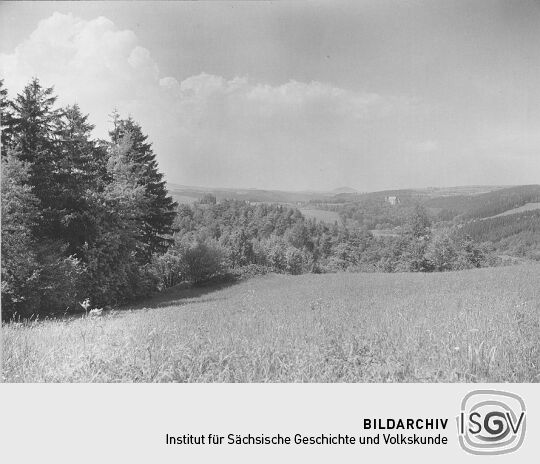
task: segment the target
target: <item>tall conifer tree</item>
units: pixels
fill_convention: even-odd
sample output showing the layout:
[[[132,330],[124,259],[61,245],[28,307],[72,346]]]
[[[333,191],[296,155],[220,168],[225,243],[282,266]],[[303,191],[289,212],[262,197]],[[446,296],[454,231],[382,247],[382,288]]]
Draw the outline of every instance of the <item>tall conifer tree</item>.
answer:
[[[10,102],[8,98],[8,94],[7,90],[4,86],[4,81],[0,78],[0,120],[1,142],[1,150],[2,156],[6,156],[8,148],[12,145],[11,141],[13,132],[12,128],[13,122],[13,116]]]
[[[134,121],[131,117],[127,119],[120,119],[117,113],[113,113],[113,130],[109,133],[113,144],[119,144],[122,140],[129,138],[131,147],[128,154],[139,183],[144,189],[147,202],[147,207],[142,217],[142,239],[146,246],[145,252],[141,254],[141,259],[148,260],[153,253],[163,253],[172,241],[171,237],[177,205],[168,194],[163,176],[159,171],[155,155],[146,135],[142,131],[141,126]]]
[[[20,160],[29,164],[29,184],[33,187],[33,191],[39,200],[42,208],[41,221],[35,232],[42,237],[49,237],[55,234],[54,222],[57,221],[57,201],[62,189],[60,167],[62,163],[61,158],[62,154],[58,148],[61,111],[53,107],[57,98],[53,93],[53,88],[44,88],[35,77],[11,103],[13,111],[12,125],[13,135],[12,143],[18,154]]]

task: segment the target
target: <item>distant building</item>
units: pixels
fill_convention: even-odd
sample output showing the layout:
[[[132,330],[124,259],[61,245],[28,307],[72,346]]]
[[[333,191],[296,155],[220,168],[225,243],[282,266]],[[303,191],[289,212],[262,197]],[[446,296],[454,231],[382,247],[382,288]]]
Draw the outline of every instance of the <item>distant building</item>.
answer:
[[[391,204],[392,205],[396,205],[400,203],[400,201],[398,197],[396,196],[387,196],[386,198],[385,196],[385,201]]]

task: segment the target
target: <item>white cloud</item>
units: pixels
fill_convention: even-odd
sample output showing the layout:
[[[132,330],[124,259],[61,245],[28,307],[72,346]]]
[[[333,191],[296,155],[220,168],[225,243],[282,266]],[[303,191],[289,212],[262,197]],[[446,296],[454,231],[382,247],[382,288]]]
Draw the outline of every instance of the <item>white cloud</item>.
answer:
[[[37,27],[27,40],[17,46],[13,53],[0,55],[0,61],[8,89],[13,93],[21,90],[31,77],[38,76],[45,86],[53,84],[63,103],[79,102],[85,111],[90,112],[96,121],[105,120],[105,116],[115,106],[128,108],[133,101],[140,98],[159,86],[159,71],[148,50],[138,45],[137,37],[132,31],[119,31],[113,22],[103,17],[88,21],[69,15],[55,13],[50,17],[39,22]]]
[[[418,102],[407,98],[352,91],[321,82],[287,82],[280,85],[253,82],[246,77],[227,78],[203,73],[178,81],[175,77],[162,75],[150,52],[139,44],[135,32],[118,29],[112,21],[103,17],[87,21],[71,15],[56,13],[39,23],[33,33],[11,53],[0,55],[1,73],[11,94],[20,91],[33,75],[39,77],[44,85],[53,85],[63,104],[78,102],[96,124],[98,136],[106,135],[107,116],[115,106],[123,114],[130,114],[141,123],[154,142],[161,166],[171,180],[188,184],[298,188],[326,188],[347,184],[362,187],[378,168],[376,162],[364,162],[375,153],[373,148],[395,150],[387,139],[395,120],[417,110]],[[428,141],[419,145],[419,149],[433,151],[436,143]]]

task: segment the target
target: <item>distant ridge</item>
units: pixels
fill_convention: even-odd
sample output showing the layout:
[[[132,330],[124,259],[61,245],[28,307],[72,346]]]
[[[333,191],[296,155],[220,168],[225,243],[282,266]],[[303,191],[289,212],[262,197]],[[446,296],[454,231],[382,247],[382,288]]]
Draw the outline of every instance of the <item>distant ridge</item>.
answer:
[[[346,187],[346,186],[344,187],[340,187],[332,190],[331,192],[337,194],[346,193],[350,193],[352,194],[356,193],[360,193],[355,189],[350,187]]]
[[[181,203],[189,203],[199,200],[206,194],[211,193],[215,195],[218,200],[227,199],[233,199],[254,202],[279,203],[291,203],[319,202],[326,203],[333,200],[340,202],[354,202],[366,199],[384,198],[388,196],[398,196],[401,200],[414,198],[425,200],[433,199],[437,202],[453,204],[459,199],[463,199],[468,202],[471,198],[497,191],[502,191],[513,187],[503,186],[479,186],[433,187],[385,190],[368,192],[362,191],[346,186],[326,191],[289,191],[246,188],[208,187],[192,186],[168,183],[168,190],[175,200]]]

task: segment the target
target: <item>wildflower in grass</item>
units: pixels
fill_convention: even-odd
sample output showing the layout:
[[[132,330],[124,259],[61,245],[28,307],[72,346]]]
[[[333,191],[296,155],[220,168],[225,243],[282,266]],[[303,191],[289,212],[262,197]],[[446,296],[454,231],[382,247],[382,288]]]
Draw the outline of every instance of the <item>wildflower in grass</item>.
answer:
[[[89,298],[87,298],[81,303],[79,303],[81,307],[85,310],[85,311],[86,316],[88,312],[88,308],[90,307],[90,302]]]

